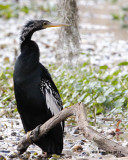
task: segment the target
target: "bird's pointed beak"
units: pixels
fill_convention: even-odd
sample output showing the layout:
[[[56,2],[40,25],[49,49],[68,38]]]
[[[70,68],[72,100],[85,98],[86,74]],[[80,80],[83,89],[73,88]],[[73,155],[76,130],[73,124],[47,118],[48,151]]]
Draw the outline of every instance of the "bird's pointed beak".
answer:
[[[50,23],[42,27],[46,28],[55,27],[70,26],[69,24],[64,24],[54,23]]]

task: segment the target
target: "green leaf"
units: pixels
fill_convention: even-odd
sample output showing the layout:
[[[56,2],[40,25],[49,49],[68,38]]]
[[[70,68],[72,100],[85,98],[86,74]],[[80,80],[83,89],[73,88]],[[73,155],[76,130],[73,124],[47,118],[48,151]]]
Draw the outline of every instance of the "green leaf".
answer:
[[[113,13],[112,16],[114,20],[119,20],[120,19],[120,15],[116,13]]]
[[[84,101],[84,105],[85,104],[89,103],[92,99],[90,96],[87,96]]]
[[[88,60],[87,62],[84,62],[82,66],[84,67],[88,65],[89,64]]]
[[[108,103],[112,102],[113,98],[114,97],[110,97],[110,96],[106,98],[106,101],[107,103],[110,102]]]
[[[29,12],[29,8],[27,6],[23,6],[21,9],[21,11],[25,13],[26,14],[30,13]]]
[[[84,99],[87,94],[88,93],[84,93],[79,99],[79,103],[80,102]]]
[[[79,93],[80,92],[75,92],[72,94],[72,98],[76,98]]]
[[[118,84],[118,80],[117,79],[113,81],[112,80],[112,85],[117,85]]]
[[[8,4],[6,5],[0,4],[0,10],[6,10],[10,8],[10,5]]]
[[[106,91],[105,93],[104,91],[104,96],[108,96],[109,94],[115,90],[115,89],[116,88],[112,87],[107,90]]]
[[[91,82],[88,84],[90,88],[94,89],[98,84],[98,82],[96,81],[92,81],[94,82]]]
[[[106,65],[102,66],[100,66],[100,70],[101,69],[105,70],[108,69],[108,66]]]
[[[96,114],[98,114],[102,113],[103,109],[103,107],[99,106],[101,107],[97,107],[97,111]]]
[[[70,102],[68,102],[64,104],[63,107],[66,108],[64,107],[69,107],[70,106]]]
[[[121,71],[119,68],[118,70],[116,70],[113,74],[114,76],[118,75]]]
[[[83,52],[79,53],[83,55],[85,54],[87,54]]]
[[[64,90],[63,93],[64,94],[68,92],[68,88]]]
[[[122,107],[116,107],[112,110],[110,111],[113,113],[122,113]]]
[[[117,65],[120,66],[128,65],[128,62],[126,61],[122,62]]]
[[[17,108],[16,109],[15,107],[14,112],[17,112]]]
[[[113,79],[113,75],[108,75],[104,80],[107,82],[111,81]]]
[[[3,98],[3,102],[7,102],[6,101],[11,99],[11,95],[8,95]]]
[[[75,84],[75,90],[77,91],[81,91],[82,90],[82,86],[79,84]]]
[[[114,106],[117,108],[122,107],[125,100],[125,98],[120,98],[122,99],[119,99],[114,102]]]
[[[104,103],[106,101],[106,97],[104,96],[100,96],[96,99],[97,103]]]

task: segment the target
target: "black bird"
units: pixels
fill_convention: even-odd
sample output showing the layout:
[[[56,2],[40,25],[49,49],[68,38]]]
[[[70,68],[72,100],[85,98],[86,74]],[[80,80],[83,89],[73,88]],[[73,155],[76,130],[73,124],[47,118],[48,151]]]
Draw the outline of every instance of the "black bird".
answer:
[[[15,96],[17,104],[18,111],[20,115],[23,125],[25,132],[31,131],[33,129],[37,126],[44,123],[53,116],[55,115],[63,109],[62,104],[62,102],[58,91],[48,71],[39,61],[40,53],[39,48],[35,41],[32,41],[31,38],[34,32],[37,31],[48,28],[49,27],[54,27],[67,26],[64,24],[58,24],[50,23],[49,21],[45,20],[32,20],[27,23],[24,27],[22,31],[20,39],[21,41],[20,47],[21,53],[19,57],[17,58],[14,69],[14,77],[13,75],[14,83],[14,88]],[[38,145],[44,152],[46,152],[49,154],[61,154],[63,147],[63,138],[64,122],[61,123],[55,127],[39,140],[34,144]]]

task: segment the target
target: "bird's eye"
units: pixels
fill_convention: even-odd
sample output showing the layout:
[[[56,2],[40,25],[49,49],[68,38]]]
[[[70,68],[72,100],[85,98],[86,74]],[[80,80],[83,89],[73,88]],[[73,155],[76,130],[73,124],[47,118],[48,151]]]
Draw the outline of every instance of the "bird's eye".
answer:
[[[44,22],[43,25],[47,25],[47,22]]]

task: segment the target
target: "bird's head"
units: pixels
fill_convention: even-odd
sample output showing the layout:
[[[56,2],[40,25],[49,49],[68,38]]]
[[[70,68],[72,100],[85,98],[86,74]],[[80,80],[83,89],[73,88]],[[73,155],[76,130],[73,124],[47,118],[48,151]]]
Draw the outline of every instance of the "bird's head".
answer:
[[[32,29],[36,31],[36,30],[47,29],[45,28],[56,27],[69,26],[69,24],[54,23],[52,23],[46,20],[33,20],[29,21],[25,26],[24,29]]]
[[[36,31],[52,27],[56,27],[69,26],[68,24],[53,23],[50,22],[46,20],[32,20],[28,22],[27,23],[24,27],[22,31],[20,39],[23,41],[26,39],[30,39],[33,33]]]
[[[25,26],[25,28],[32,28],[36,30],[47,29],[45,28],[56,27],[69,26],[68,24],[52,23],[46,20],[32,20],[28,22]]]

